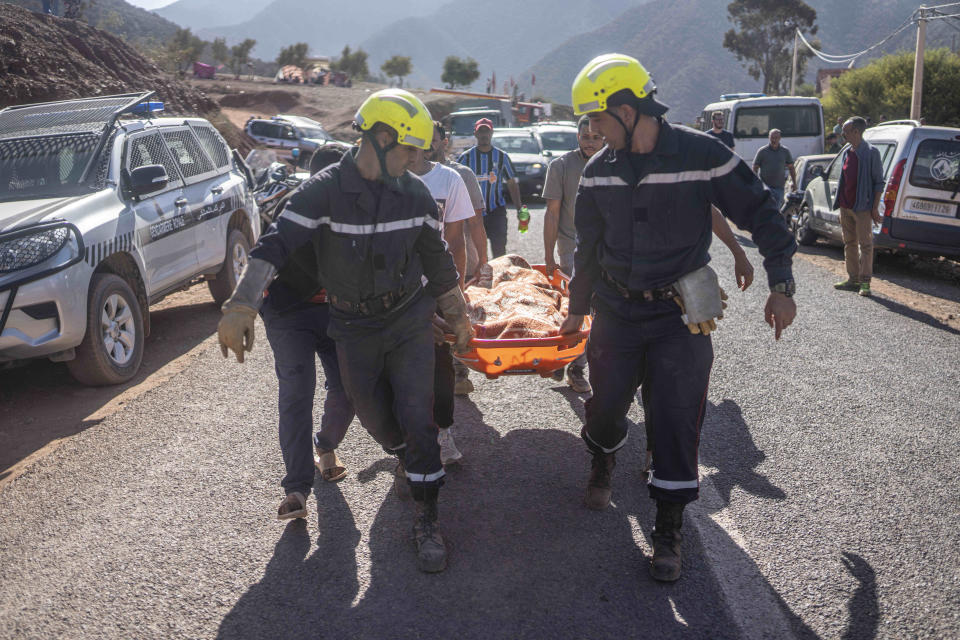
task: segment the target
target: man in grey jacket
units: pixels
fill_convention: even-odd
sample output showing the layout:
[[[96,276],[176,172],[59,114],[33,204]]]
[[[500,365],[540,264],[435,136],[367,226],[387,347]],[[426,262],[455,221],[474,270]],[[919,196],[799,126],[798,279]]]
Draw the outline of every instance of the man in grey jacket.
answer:
[[[881,223],[879,208],[884,187],[882,160],[879,151],[862,138],[867,125],[863,117],[852,117],[845,122],[842,128],[842,134],[848,145],[842,152],[841,164],[842,169],[832,205],[834,210],[839,208],[846,268],[848,275],[847,279],[834,285],[839,290],[858,291],[861,296],[871,296],[870,284],[873,262],[873,232],[872,223]]]

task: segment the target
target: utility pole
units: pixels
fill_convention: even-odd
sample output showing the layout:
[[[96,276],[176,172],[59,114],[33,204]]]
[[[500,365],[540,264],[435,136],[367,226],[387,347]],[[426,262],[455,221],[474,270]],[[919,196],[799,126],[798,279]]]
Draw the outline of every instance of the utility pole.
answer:
[[[921,116],[923,82],[924,66],[924,58],[926,34],[926,7],[922,6],[918,8],[917,33],[917,39],[913,80],[912,96],[910,118],[914,120],[919,120]]]
[[[796,96],[796,83],[798,59],[798,32],[795,31],[794,48],[793,55],[791,85],[790,96]]]

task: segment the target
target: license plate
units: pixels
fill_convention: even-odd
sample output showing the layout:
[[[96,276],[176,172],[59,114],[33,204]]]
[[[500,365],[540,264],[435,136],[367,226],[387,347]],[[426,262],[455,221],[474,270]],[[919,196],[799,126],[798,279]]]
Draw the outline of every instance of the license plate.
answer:
[[[941,216],[948,217],[957,217],[958,213],[958,206],[957,204],[914,198],[907,198],[904,205],[904,210],[911,213]]]

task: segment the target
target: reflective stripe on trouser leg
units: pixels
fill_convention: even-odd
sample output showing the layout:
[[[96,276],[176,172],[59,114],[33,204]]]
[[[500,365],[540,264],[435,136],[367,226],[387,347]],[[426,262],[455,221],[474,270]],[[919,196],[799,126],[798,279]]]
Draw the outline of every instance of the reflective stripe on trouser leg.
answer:
[[[713,356],[712,344],[709,336],[691,334],[677,317],[675,331],[650,342],[646,356],[642,384],[646,391],[645,406],[653,433],[653,468],[648,487],[652,498],[682,503],[693,501],[698,497],[699,482],[698,469],[698,447]]]
[[[593,390],[593,396],[585,402],[586,418],[582,436],[590,450],[596,453],[613,453],[624,445],[628,435],[628,424],[626,417],[635,393],[639,367],[642,354],[642,342],[638,332],[609,311],[599,310],[594,319],[587,348],[587,357],[589,365],[589,380]]]

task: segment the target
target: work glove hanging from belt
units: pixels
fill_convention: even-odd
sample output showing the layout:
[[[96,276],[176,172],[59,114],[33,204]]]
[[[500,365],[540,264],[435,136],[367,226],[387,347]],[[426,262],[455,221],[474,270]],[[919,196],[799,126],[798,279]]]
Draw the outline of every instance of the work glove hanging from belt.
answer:
[[[232,295],[221,307],[223,315],[218,326],[218,336],[222,354],[226,358],[230,349],[235,353],[238,362],[244,362],[244,351],[251,351],[254,343],[254,322],[262,300],[263,291],[268,287],[276,274],[275,266],[266,261],[252,258],[246,266]]]
[[[704,266],[680,278],[673,286],[679,295],[673,298],[680,307],[682,314],[681,318],[692,334],[699,334],[708,335],[717,328],[716,321],[722,318],[728,296],[719,285],[716,273],[708,266]]]
[[[445,322],[449,325],[456,337],[454,348],[457,353],[464,353],[469,350],[468,344],[474,336],[474,331],[467,314],[466,302],[461,291],[458,286],[454,286],[448,291],[437,297],[437,307],[442,314]]]

